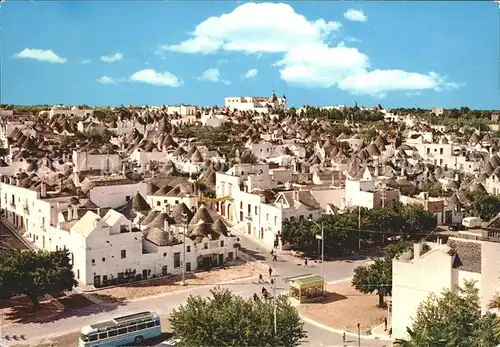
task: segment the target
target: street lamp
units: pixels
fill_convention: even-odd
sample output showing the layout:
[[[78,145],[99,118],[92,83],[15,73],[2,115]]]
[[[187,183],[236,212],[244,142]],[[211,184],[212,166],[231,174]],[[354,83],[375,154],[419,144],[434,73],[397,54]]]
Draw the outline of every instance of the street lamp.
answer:
[[[186,235],[188,227],[188,216],[186,212],[182,213],[182,221],[184,226],[183,239],[183,257],[182,276],[182,285],[185,286],[186,284],[185,280],[186,264]]]
[[[321,239],[321,243],[322,247],[321,256],[322,267],[321,271],[323,280],[324,280],[324,239],[324,227],[323,223],[320,224],[309,218],[309,221],[313,223],[321,229],[321,235],[316,235],[316,239]]]

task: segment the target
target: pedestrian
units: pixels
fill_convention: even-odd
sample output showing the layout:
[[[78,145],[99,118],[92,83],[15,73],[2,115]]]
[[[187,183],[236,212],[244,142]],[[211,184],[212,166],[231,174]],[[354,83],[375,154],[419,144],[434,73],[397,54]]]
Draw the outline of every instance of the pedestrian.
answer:
[[[277,256],[275,253],[273,256],[273,261],[277,261]]]
[[[272,285],[274,285],[274,280],[272,277],[270,283]]]
[[[274,254],[274,249],[272,249],[270,253],[272,257]]]
[[[259,299],[258,295],[255,293],[254,294],[253,298],[256,303]]]
[[[263,276],[260,272],[259,275],[259,282],[258,283],[264,282],[263,281]]]
[[[346,333],[344,332],[342,336],[342,340],[344,344],[346,341]]]
[[[268,273],[269,271],[269,277],[272,277],[272,269],[269,265]]]
[[[308,260],[306,257],[304,261],[305,267],[309,266],[308,265]]]
[[[387,318],[384,318],[384,331],[387,331],[387,325],[388,323]]]

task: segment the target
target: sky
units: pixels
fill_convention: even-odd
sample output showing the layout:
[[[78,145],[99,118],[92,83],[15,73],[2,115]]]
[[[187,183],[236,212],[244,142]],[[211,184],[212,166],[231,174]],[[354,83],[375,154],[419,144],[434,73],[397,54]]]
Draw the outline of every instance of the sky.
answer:
[[[477,109],[500,109],[500,5],[492,1],[338,2],[302,2],[274,3],[162,1],[141,2],[111,0],[98,2],[64,1],[43,2],[8,0],[2,3],[2,38],[1,103],[15,104],[164,105],[184,103],[202,106],[223,105],[225,96],[268,96],[274,90],[278,96],[286,95],[288,104],[299,107],[305,104],[319,106],[345,104],[370,106],[381,104],[385,107],[467,107]]]

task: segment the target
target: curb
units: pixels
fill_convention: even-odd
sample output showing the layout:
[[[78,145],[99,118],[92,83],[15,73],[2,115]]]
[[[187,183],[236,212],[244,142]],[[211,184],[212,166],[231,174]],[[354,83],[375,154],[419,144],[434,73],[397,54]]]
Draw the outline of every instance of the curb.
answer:
[[[318,322],[311,319],[302,315],[299,315],[300,317],[303,321],[322,329],[325,330],[329,331],[333,333],[341,335],[345,333],[346,336],[353,337],[358,337],[358,334],[346,331],[339,329],[333,328]],[[390,342],[394,340],[391,339],[383,338],[376,336],[372,335],[360,334],[361,339],[370,340],[377,340],[386,341]]]
[[[395,341],[396,339],[391,337],[379,334],[374,332],[377,328],[381,327],[385,324],[383,323],[380,324],[372,329],[371,329],[370,333],[371,335],[379,337],[379,339],[384,340],[388,340]]]

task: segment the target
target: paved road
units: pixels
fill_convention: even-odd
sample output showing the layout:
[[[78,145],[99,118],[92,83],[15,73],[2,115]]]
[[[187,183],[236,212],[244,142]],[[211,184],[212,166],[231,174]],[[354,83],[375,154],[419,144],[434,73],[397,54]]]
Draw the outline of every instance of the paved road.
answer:
[[[188,286],[177,292],[168,293],[159,296],[140,299],[106,307],[93,306],[85,309],[69,312],[56,321],[51,321],[43,323],[4,326],[1,330],[2,335],[24,335],[29,343],[36,345],[42,338],[48,338],[76,331],[86,325],[134,312],[148,310],[155,311],[162,315],[169,315],[175,307],[186,300],[189,295],[208,295],[213,285],[230,288],[233,292],[239,295],[250,297],[255,293],[260,293],[262,285],[257,283],[257,277],[238,280],[224,284],[213,284],[209,286]],[[321,267],[318,263],[307,267],[278,259],[278,262],[272,262],[269,252],[261,249],[248,240],[241,238],[241,244],[255,257],[259,258],[273,266],[278,292],[285,292],[287,278],[310,273],[321,273]],[[340,335],[306,323],[305,327],[308,332],[308,339],[304,342],[303,346],[344,346]],[[325,263],[325,276],[329,282],[344,279],[351,276],[354,267],[366,260],[342,260]],[[390,343],[374,340],[362,340],[361,346],[379,347],[384,346],[390,346]],[[348,337],[349,342],[346,346],[357,346],[357,340]]]

